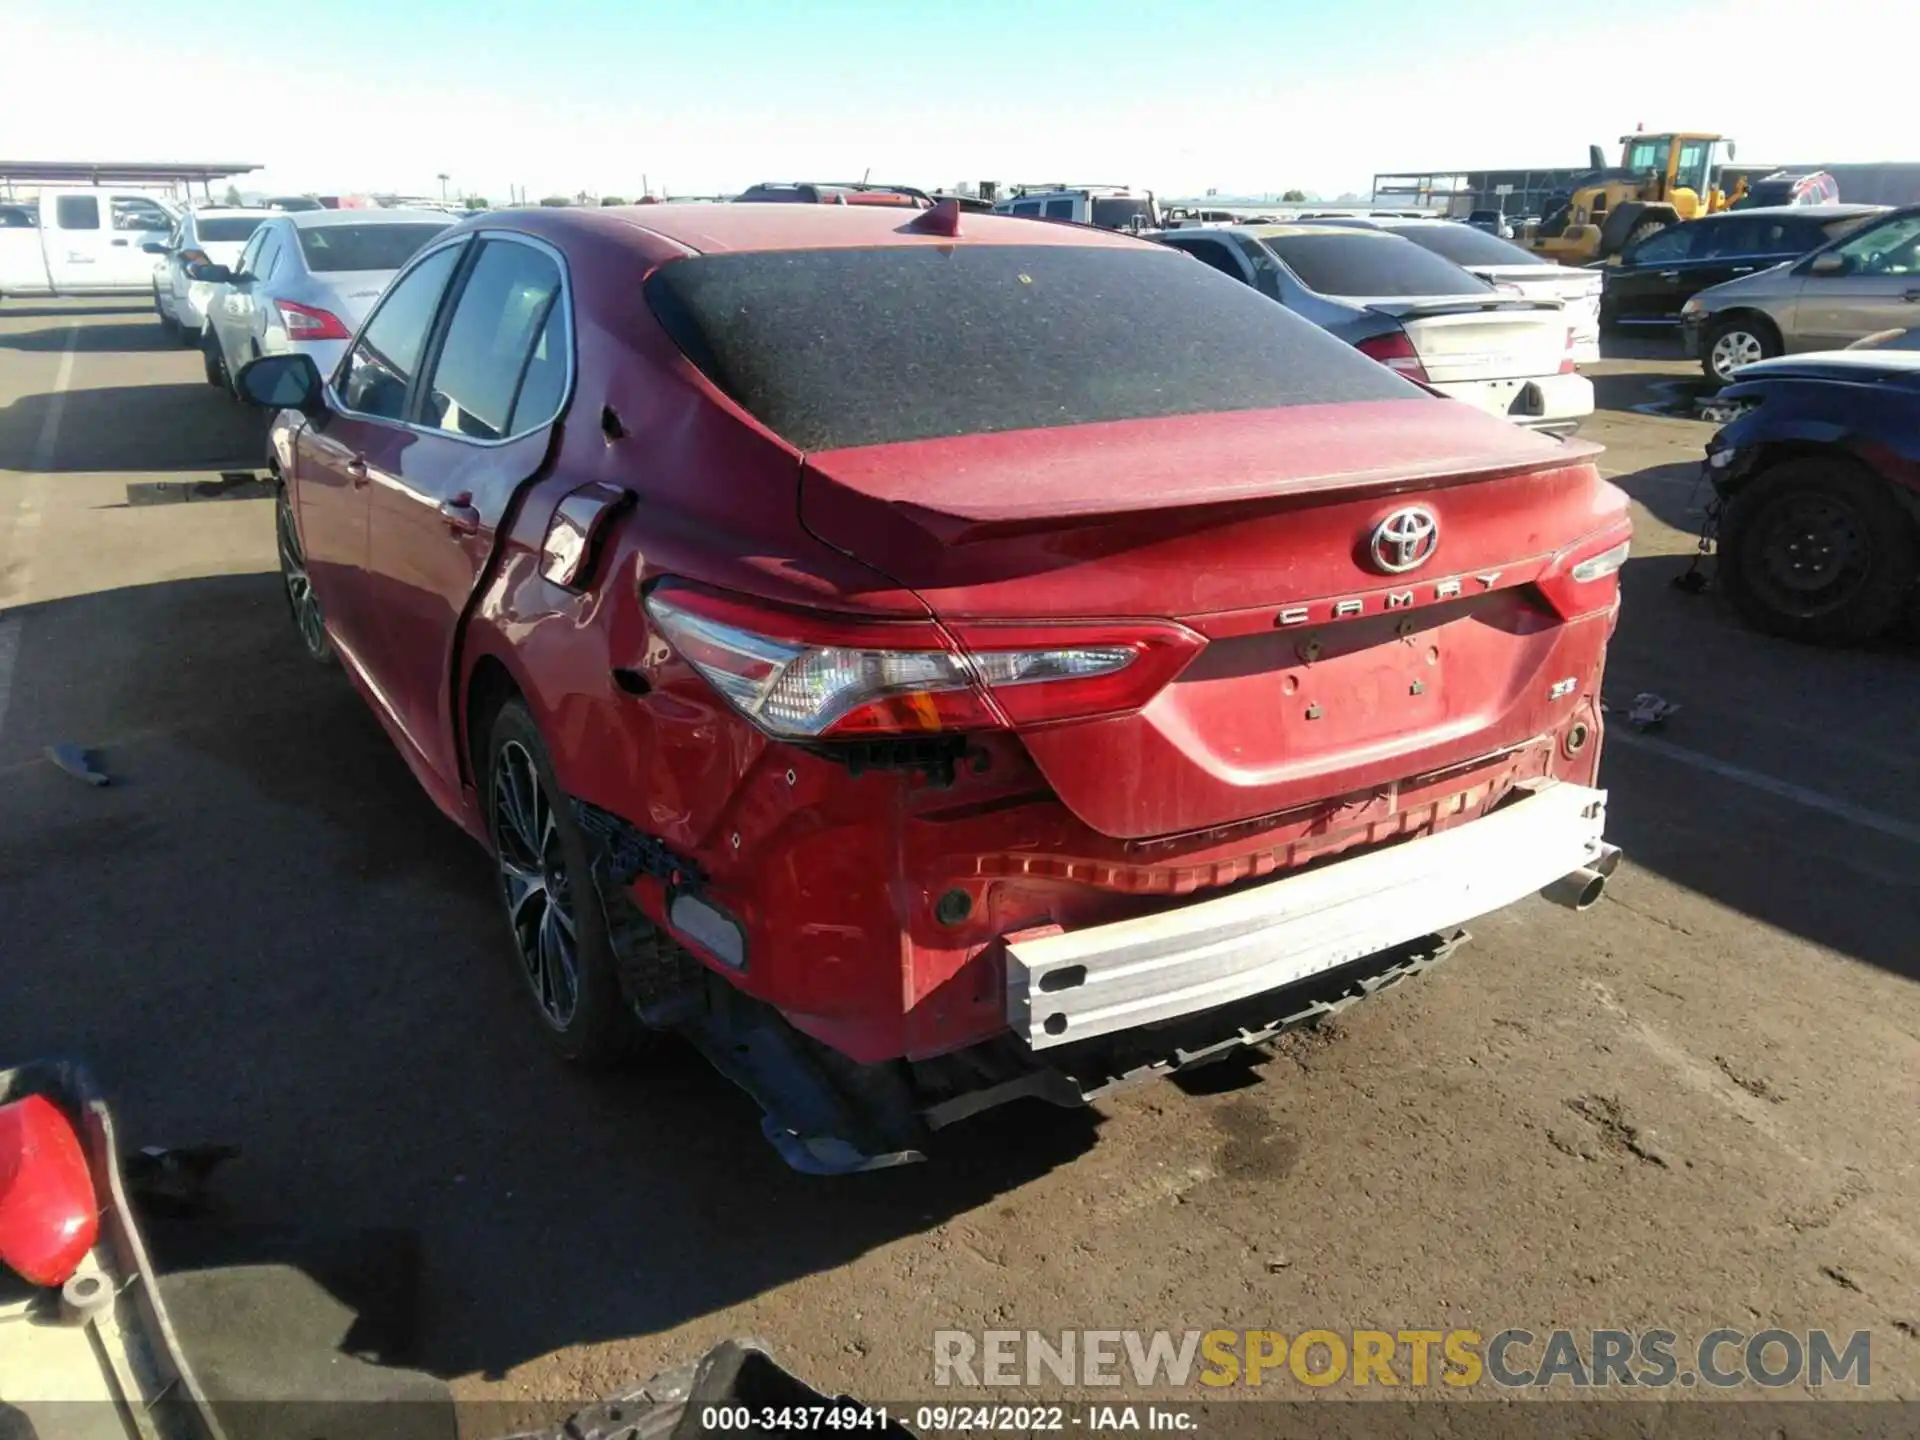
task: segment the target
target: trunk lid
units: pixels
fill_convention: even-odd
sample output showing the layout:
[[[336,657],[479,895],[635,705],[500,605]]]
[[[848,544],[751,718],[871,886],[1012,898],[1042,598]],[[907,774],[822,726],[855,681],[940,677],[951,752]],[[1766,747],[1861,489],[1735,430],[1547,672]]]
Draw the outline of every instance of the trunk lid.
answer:
[[[340,318],[350,330],[356,329],[365,319],[395,272],[388,270],[329,272],[309,277],[308,293],[290,295],[289,298],[328,310]]]
[[[1542,299],[1513,299],[1491,302],[1471,297],[1454,299],[1412,300],[1368,300],[1354,302],[1399,321],[1432,382],[1441,383],[1535,377],[1556,374],[1567,350],[1568,317],[1558,301]]]
[[[1566,546],[1621,519],[1626,500],[1598,477],[1592,445],[1555,442],[1457,404],[1422,397],[962,437],[813,454],[802,471],[801,518],[816,535],[918,592],[936,616],[977,636],[993,624],[1174,619],[1208,638],[1207,648],[1142,710],[1106,719],[1021,727],[1026,748],[1059,798],[1094,830],[1133,839],[1202,830],[1338,798],[1519,744],[1548,728],[1548,687],[1563,678],[1565,630],[1533,586]],[[1386,572],[1373,559],[1372,536],[1387,516],[1421,506],[1438,527],[1431,555],[1405,575]]]

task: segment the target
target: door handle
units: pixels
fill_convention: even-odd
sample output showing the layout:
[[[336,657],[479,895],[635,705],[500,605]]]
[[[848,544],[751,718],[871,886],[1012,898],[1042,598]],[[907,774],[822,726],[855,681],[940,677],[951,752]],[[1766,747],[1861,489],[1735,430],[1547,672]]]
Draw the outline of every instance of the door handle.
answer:
[[[480,525],[479,513],[471,504],[472,496],[470,492],[462,492],[440,503],[438,509],[449,530],[454,534],[463,536],[476,534]]]
[[[1731,273],[1736,274],[1745,274],[1752,273],[1755,267],[1751,266],[1738,266],[1732,268]]]
[[[354,455],[346,461],[344,469],[351,484],[356,488],[364,487],[368,483],[369,473],[363,458]]]
[[[114,239],[109,243],[113,246],[118,247],[126,247],[130,242],[125,239]]]
[[[1679,272],[1675,270],[1658,271],[1658,278],[1665,280],[1677,280],[1679,277]]]

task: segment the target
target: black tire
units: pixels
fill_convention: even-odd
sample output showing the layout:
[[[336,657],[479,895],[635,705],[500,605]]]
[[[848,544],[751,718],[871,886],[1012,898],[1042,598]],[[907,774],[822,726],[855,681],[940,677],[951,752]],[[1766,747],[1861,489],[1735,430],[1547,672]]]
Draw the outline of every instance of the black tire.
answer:
[[[1837,455],[1790,459],[1760,474],[1732,496],[1722,520],[1717,574],[1729,601],[1748,623],[1768,633],[1803,642],[1842,645],[1862,644],[1885,633],[1900,617],[1912,597],[1920,567],[1920,540],[1913,522],[1880,479],[1849,458]]]
[[[217,340],[210,328],[199,337],[203,360],[203,370],[207,383],[231,393],[224,360]]]
[[[1778,333],[1768,320],[1751,312],[1735,312],[1715,319],[1705,329],[1701,345],[1700,361],[1705,379],[1716,385],[1728,383],[1733,369],[1741,365],[1777,356],[1784,352]]]
[[[646,1035],[622,993],[607,923],[592,877],[586,844],[554,775],[545,744],[523,700],[508,698],[493,718],[485,753],[484,801],[513,960],[549,1039],[565,1059],[591,1069],[608,1066],[632,1057]],[[571,916],[574,966],[569,996],[561,949],[546,948],[565,932],[557,917]],[[537,856],[525,840],[528,833],[542,837]],[[533,795],[526,792],[529,772],[535,783]],[[533,873],[540,876],[536,886],[523,883]]]
[[[324,613],[307,571],[303,549],[286,492],[282,485],[276,499],[276,535],[283,585],[296,631],[309,658],[321,665],[337,664],[337,657],[324,629]]]
[[[157,289],[154,293],[153,305],[156,317],[163,335],[170,339],[175,339],[179,328],[177,322],[163,309]]]

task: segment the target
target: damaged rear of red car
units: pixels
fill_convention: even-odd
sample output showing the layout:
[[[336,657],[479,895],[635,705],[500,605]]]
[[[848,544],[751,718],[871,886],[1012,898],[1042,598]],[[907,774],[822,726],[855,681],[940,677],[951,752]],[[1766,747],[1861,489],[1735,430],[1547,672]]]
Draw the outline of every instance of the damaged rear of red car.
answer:
[[[547,805],[565,832],[547,892],[591,878],[606,930],[574,963],[609,966],[622,1001],[652,1026],[680,1028],[764,1105],[769,1135],[796,1166],[843,1171],[912,1158],[936,1127],[1020,1094],[1075,1104],[1127,1078],[1190,1064],[1336,1007],[1448,954],[1463,922],[1540,890],[1590,903],[1618,856],[1602,837],[1600,678],[1630,532],[1626,500],[1593,467],[1594,448],[1539,437],[1423,390],[1229,279],[1161,248],[1106,234],[979,216],[909,219],[868,211],[741,206],[509,218],[565,257],[575,356],[572,389],[536,470],[521,482],[447,645],[446,726],[462,769],[435,796],[503,856],[503,896],[514,911],[501,804]],[[509,707],[532,721],[536,796],[519,798],[492,736]],[[356,674],[380,712],[380,677]]]

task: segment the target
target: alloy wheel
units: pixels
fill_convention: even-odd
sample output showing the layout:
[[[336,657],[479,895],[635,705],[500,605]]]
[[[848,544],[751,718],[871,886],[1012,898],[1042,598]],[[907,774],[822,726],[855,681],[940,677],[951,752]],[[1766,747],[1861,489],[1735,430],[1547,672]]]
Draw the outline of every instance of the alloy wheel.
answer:
[[[579,999],[579,942],[575,902],[556,815],[541,781],[533,756],[521,742],[508,739],[496,753],[491,787],[493,831],[502,893],[524,975],[545,1020],[557,1031],[570,1025]]]
[[[285,589],[296,626],[307,650],[316,659],[327,659],[329,650],[321,607],[314,591],[288,503],[283,492],[276,505],[276,526],[279,557]]]
[[[1765,358],[1765,350],[1758,336],[1749,331],[1735,330],[1724,333],[1715,340],[1711,354],[1711,363],[1716,374],[1723,380],[1730,379],[1734,370]]]

